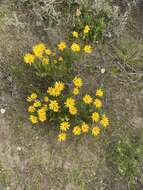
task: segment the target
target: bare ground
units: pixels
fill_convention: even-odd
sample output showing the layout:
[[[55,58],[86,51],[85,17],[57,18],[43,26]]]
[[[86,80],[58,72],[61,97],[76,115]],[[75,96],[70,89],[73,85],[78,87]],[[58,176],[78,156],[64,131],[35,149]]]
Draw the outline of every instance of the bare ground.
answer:
[[[57,38],[58,32],[41,32],[41,28],[31,25],[25,14],[20,13],[18,9],[14,9],[8,1],[2,1],[0,4],[0,108],[4,108],[7,111],[3,114],[0,113],[0,190],[65,190],[99,190],[103,189],[110,190],[124,190],[128,189],[127,184],[119,179],[113,179],[114,174],[113,170],[109,168],[104,157],[106,153],[106,146],[112,139],[116,130],[120,128],[124,127],[125,134],[130,128],[138,130],[143,129],[143,108],[141,104],[143,100],[143,91],[141,82],[134,84],[127,82],[122,75],[112,75],[108,66],[105,74],[100,74],[100,65],[94,75],[85,77],[89,86],[93,88],[98,84],[104,86],[106,90],[105,106],[111,121],[111,125],[107,132],[101,135],[100,139],[95,140],[89,137],[85,137],[82,139],[70,139],[62,145],[57,142],[56,137],[56,132],[45,129],[34,129],[27,120],[27,116],[25,110],[25,105],[19,92],[19,88],[9,73],[9,65],[15,63],[22,64],[22,54],[37,41],[45,40],[46,41],[52,43],[52,39]],[[40,30],[37,32],[34,30]]]

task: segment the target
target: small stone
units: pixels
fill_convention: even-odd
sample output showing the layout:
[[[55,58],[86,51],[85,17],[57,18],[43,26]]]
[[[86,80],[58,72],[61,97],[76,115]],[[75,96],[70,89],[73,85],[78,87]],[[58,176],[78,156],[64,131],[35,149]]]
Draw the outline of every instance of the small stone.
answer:
[[[3,108],[0,109],[1,114],[3,114],[7,111]]]
[[[23,149],[21,147],[17,147],[17,150],[20,151]]]
[[[101,71],[102,74],[104,74],[106,70],[104,69],[106,68],[102,68]]]

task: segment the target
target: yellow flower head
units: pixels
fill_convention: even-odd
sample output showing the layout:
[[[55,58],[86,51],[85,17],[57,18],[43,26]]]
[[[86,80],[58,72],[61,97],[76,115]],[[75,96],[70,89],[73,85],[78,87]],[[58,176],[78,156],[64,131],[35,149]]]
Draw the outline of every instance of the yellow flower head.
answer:
[[[63,61],[63,57],[61,55],[58,60],[59,61]]]
[[[34,46],[33,47],[33,51],[36,57],[37,57],[41,58],[43,54],[43,52],[44,52],[46,48],[45,44],[41,43],[38,44]]]
[[[27,97],[27,101],[30,102],[31,102],[37,98],[37,94],[36,93],[32,93],[31,95]]]
[[[84,29],[84,34],[85,34],[89,33],[90,29],[90,28],[87,24]]]
[[[81,78],[79,77],[75,77],[73,80],[73,82],[76,87],[81,87],[83,84],[83,82]]]
[[[43,58],[42,61],[43,64],[48,65],[49,63],[49,59],[47,58]]]
[[[28,112],[32,113],[36,111],[35,107],[31,105],[31,106],[28,107]]]
[[[60,123],[60,129],[63,131],[67,131],[70,127],[70,125],[68,121],[64,121]]]
[[[104,95],[104,91],[100,88],[96,90],[96,96],[102,97]]]
[[[61,142],[66,140],[66,135],[67,137],[66,133],[60,133],[58,136],[58,141],[60,141]]]
[[[24,58],[24,62],[31,65],[34,61],[35,60],[35,56],[31,54],[27,53],[29,54],[25,54]]]
[[[75,99],[71,98],[67,98],[64,104],[66,104],[64,105],[68,108],[75,106]]]
[[[97,108],[101,108],[102,106],[102,101],[99,99],[95,99],[94,104],[96,107]]]
[[[78,38],[78,32],[74,31],[72,33],[73,37]]]
[[[80,135],[81,134],[81,130],[80,126],[75,126],[73,129],[73,134],[76,135]]]
[[[94,128],[93,126],[92,133],[94,136],[98,136],[99,135],[101,130],[100,129],[98,126],[95,126]]]
[[[81,128],[83,133],[87,133],[89,130],[89,125],[84,122],[83,122],[81,126]]]
[[[72,115],[76,115],[78,111],[76,107],[75,106],[71,106],[70,108],[69,106],[69,113]]]
[[[93,121],[96,122],[98,122],[100,117],[98,113],[99,112],[95,112],[91,114],[93,115],[91,116]]]
[[[36,116],[32,115],[30,115],[29,120],[34,124],[38,123],[38,120]]]
[[[104,116],[103,114],[100,122],[102,126],[106,128],[109,124],[109,120],[107,116],[104,114]]]
[[[51,96],[57,97],[61,94],[61,90],[57,89],[58,88],[49,87],[47,91],[47,93]]]
[[[55,88],[56,89],[60,91],[64,90],[64,83],[59,81],[56,81],[54,86]]]
[[[40,107],[42,105],[40,101],[35,101],[37,102],[34,102],[33,106],[36,107]]]
[[[46,49],[45,52],[46,55],[50,56],[52,53],[50,49]]]
[[[55,100],[51,100],[49,105],[49,109],[55,112],[58,112],[60,108],[57,101]]]
[[[45,102],[49,102],[49,100],[48,96],[45,96],[44,99]]]
[[[84,103],[87,104],[91,104],[93,101],[92,97],[90,95],[86,94],[83,98]]]
[[[42,108],[38,110],[38,117],[41,122],[42,122],[46,121],[47,117],[46,119],[46,113],[45,108]]]
[[[84,49],[84,52],[89,54],[92,53],[92,47],[89,45],[85,45],[83,51]]]
[[[32,102],[32,99],[29,95],[26,100],[28,101],[26,102]]]
[[[71,46],[71,50],[74,52],[79,52],[80,50],[80,45],[76,43],[73,43]]]
[[[34,100],[37,98],[37,94],[36,93],[32,93],[30,97]]]
[[[62,51],[67,47],[65,42],[61,42],[57,45],[58,47],[58,49]]]
[[[79,93],[79,89],[78,88],[74,88],[73,91],[73,92],[74,95],[78,95]]]

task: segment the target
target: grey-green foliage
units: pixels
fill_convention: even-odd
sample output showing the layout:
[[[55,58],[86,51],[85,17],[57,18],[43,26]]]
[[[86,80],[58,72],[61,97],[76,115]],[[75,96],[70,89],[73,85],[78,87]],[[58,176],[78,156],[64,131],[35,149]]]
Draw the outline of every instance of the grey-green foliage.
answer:
[[[37,19],[37,21],[45,22],[46,26],[52,26],[56,23],[58,24],[61,17],[61,11],[60,11],[56,8],[61,5],[63,1],[64,0],[15,0],[15,3],[16,5],[21,7],[22,6],[26,8],[28,11],[28,9],[33,12],[33,13]]]
[[[126,37],[119,39],[117,43],[117,46],[114,48],[115,52],[115,57],[121,62],[126,65],[127,63],[127,65],[136,66],[142,66],[143,68],[143,43],[140,41],[134,39],[130,37]]]
[[[137,177],[140,177],[141,171],[141,166],[143,154],[143,148],[142,150],[143,143],[141,139],[141,137],[137,136],[133,136],[125,137],[121,139],[116,143],[112,145],[111,144],[109,156],[108,158],[116,167],[119,175],[123,176],[128,181],[129,185],[132,190],[136,189],[136,185],[137,181],[136,182]]]

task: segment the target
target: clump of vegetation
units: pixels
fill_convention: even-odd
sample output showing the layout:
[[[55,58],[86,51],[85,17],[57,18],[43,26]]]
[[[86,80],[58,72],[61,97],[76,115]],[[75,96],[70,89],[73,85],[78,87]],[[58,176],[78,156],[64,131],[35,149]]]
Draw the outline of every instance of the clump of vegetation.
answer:
[[[90,26],[91,29],[90,32],[86,32],[88,31],[88,27],[85,28],[84,30],[84,34],[83,39],[86,41],[90,41],[93,43],[95,43],[99,40],[103,42],[106,38],[111,38],[113,34],[113,24],[114,18],[112,12],[113,12],[112,8],[108,3],[108,7],[110,7],[110,9],[105,9],[105,6],[101,6],[100,9],[96,8],[95,8],[93,4],[89,2],[87,3],[86,1],[82,3],[79,6],[78,10],[77,8],[73,19],[73,30],[75,30],[79,32],[82,31],[83,26],[87,26],[85,25]],[[102,7],[104,8],[101,8]]]
[[[40,43],[33,46],[32,53],[28,53],[24,55],[24,62],[29,65],[33,67],[39,77],[50,77],[50,84],[47,90],[47,94],[39,89],[40,93],[38,95],[34,91],[26,100],[32,104],[28,107],[28,112],[30,112],[30,120],[33,124],[37,124],[40,122],[49,123],[55,126],[59,126],[58,130],[60,130],[58,137],[58,141],[65,141],[68,131],[72,131],[73,134],[77,136],[90,132],[95,136],[99,135],[102,128],[106,128],[109,124],[109,120],[108,118],[102,109],[102,102],[100,99],[104,93],[103,89],[99,88],[96,92],[91,95],[87,93],[86,94],[80,93],[80,89],[83,84],[83,80],[78,76],[72,77],[76,74],[74,73],[75,67],[74,63],[75,62],[77,55],[80,59],[82,55],[92,54],[93,48],[90,44],[86,43],[86,44],[81,40],[81,36],[89,33],[92,29],[87,25],[86,25],[81,33],[74,31],[72,32],[73,40],[69,45],[63,41],[57,44],[57,46],[54,51],[46,47],[45,43]]]
[[[58,137],[58,141],[65,141],[67,135],[71,130],[74,135],[79,136],[82,134],[92,133],[94,137],[100,134],[102,128],[107,128],[109,124],[109,120],[102,108],[103,104],[101,99],[104,93],[104,91],[100,88],[96,90],[96,96],[94,95],[92,96],[88,94],[80,94],[80,88],[82,87],[83,83],[82,79],[77,76],[73,79],[73,83],[69,85],[64,83],[60,81],[55,82],[53,86],[48,87],[46,94],[41,94],[39,97],[36,93],[32,93],[26,100],[32,104],[28,107],[28,111],[30,114],[29,119],[33,124],[37,124],[41,122],[45,124],[51,124],[55,127],[58,127],[57,130],[60,131]]]
[[[131,189],[136,189],[137,182],[137,178],[139,178],[141,173],[141,161],[143,154],[142,147],[143,143],[141,137],[139,136],[135,136],[131,135],[133,136],[125,137],[125,138],[120,140],[116,143],[111,145],[110,154],[108,158],[112,163],[113,164],[116,166],[118,174],[123,177],[127,180]]]
[[[80,59],[84,52],[86,54],[91,54],[93,50],[92,46],[89,44],[83,42],[80,37],[83,35],[85,34],[81,33],[81,36],[77,31],[73,31],[72,34],[73,38],[71,43],[67,43],[63,41],[60,41],[57,45],[54,50],[52,50],[43,43],[36,44],[32,49],[32,53],[29,53],[25,54],[24,58],[24,62],[29,65],[33,67],[36,72],[36,74],[40,77],[50,77],[51,80],[57,80],[65,78],[65,80],[71,79],[71,78],[76,71],[76,65],[74,64],[76,60]],[[86,33],[88,34],[90,30],[91,30],[89,26],[85,26],[84,31],[86,28]]]

